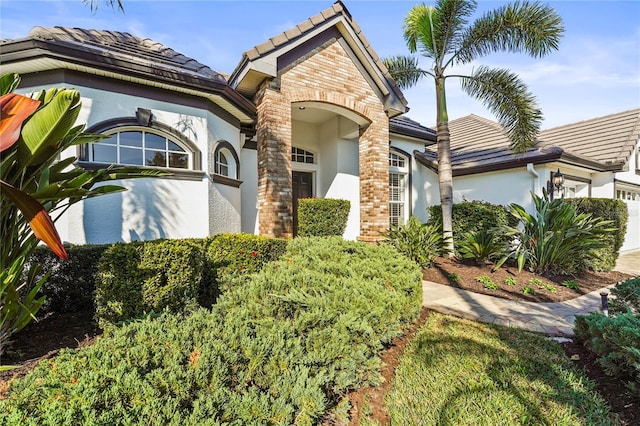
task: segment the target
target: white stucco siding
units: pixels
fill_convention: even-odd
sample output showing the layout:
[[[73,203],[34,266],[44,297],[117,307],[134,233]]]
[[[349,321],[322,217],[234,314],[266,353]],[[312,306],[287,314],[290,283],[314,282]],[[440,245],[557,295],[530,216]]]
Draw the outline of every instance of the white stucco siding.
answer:
[[[209,196],[210,215],[209,234],[214,235],[222,233],[236,233],[241,232],[241,192],[239,188],[222,184],[214,183],[210,189]]]
[[[241,196],[239,188],[214,185],[209,178],[211,168],[211,151],[220,139],[229,142],[240,156],[240,131],[238,127],[204,109],[85,87],[74,87],[81,93],[82,105],[77,124],[86,124],[88,128],[101,122],[117,118],[135,118],[137,108],[151,109],[154,123],[161,123],[179,132],[190,141],[198,150],[193,154],[199,158],[199,169],[203,172],[202,177],[193,176],[188,179],[163,178],[159,179],[134,179],[120,182],[128,191],[87,200],[72,207],[57,223],[63,240],[77,244],[169,238],[203,237],[212,232],[239,232],[241,228]],[[22,89],[23,94],[60,85],[59,84]],[[78,155],[75,146],[63,153],[63,158]]]
[[[127,191],[90,199],[75,205],[60,219],[67,222],[66,227],[60,227],[62,240],[73,244],[122,242],[168,238],[206,237],[207,233],[208,209],[207,198],[198,195],[206,191],[206,181],[178,181],[166,179],[148,179],[131,179],[113,182],[128,189]]]
[[[532,203],[530,193],[534,184],[534,177],[523,168],[505,170],[501,171],[478,174],[474,175],[454,177],[454,203],[458,203],[464,201],[484,201],[498,205],[508,205],[511,203],[517,203],[530,212],[532,208]]]
[[[241,149],[240,156],[241,167],[240,172],[240,180],[242,180],[241,191],[241,232],[253,234],[258,234],[258,203],[257,205],[258,189],[257,160],[257,149]]]

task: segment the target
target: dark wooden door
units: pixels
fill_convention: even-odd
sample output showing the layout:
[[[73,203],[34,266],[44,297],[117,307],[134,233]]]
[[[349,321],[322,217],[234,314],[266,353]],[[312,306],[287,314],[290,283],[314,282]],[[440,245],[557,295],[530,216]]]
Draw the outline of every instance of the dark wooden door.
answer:
[[[298,229],[298,199],[303,198],[309,198],[313,196],[312,185],[312,173],[308,172],[300,172],[292,171],[292,191],[293,213],[293,235],[296,236]]]

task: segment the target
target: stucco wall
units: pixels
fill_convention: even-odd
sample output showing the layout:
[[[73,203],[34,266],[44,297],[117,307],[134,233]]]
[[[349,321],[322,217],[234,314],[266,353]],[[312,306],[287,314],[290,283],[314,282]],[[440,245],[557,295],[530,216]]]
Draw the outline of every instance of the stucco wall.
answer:
[[[209,198],[217,200],[215,213],[223,215],[222,227],[215,230],[236,231],[240,229],[240,196],[232,191],[219,190],[209,196],[209,177],[204,173],[200,179],[180,180],[174,178],[126,180],[118,183],[128,188],[127,192],[108,195],[85,201],[74,206],[58,221],[62,240],[76,244],[155,239],[161,238],[205,237],[209,232]],[[118,118],[134,118],[137,108],[151,109],[155,122],[164,124],[180,132],[198,147],[200,153],[202,171],[209,172],[209,152],[213,142],[221,138],[238,146],[239,131],[236,127],[204,110],[176,104],[84,87],[76,87],[82,96],[82,107],[77,123],[86,123],[88,127],[109,119]],[[24,93],[51,87],[64,87],[60,84],[20,89]],[[63,158],[77,155],[76,148],[72,147],[63,154]]]

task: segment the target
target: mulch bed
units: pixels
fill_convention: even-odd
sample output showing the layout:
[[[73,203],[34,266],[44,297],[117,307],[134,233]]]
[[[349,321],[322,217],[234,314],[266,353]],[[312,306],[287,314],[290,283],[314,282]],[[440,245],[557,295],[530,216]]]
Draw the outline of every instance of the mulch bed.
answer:
[[[555,275],[538,275],[525,270],[518,272],[517,267],[503,267],[495,271],[492,270],[493,265],[482,265],[472,262],[464,262],[454,259],[443,257],[438,257],[433,266],[423,271],[423,279],[437,283],[449,285],[474,292],[512,300],[518,300],[534,302],[557,302],[569,300],[616,283],[633,276],[619,272],[598,272],[588,271],[577,276]],[[499,286],[499,290],[491,290],[484,287],[477,279],[482,276],[488,277]],[[566,287],[562,283],[571,280],[575,281],[579,286],[578,291]],[[533,280],[538,280],[555,288],[555,292],[540,286]],[[516,285],[507,285],[504,280],[510,277],[516,280]],[[535,294],[524,294],[523,289],[527,286],[534,290]],[[458,279],[454,280],[455,275]]]

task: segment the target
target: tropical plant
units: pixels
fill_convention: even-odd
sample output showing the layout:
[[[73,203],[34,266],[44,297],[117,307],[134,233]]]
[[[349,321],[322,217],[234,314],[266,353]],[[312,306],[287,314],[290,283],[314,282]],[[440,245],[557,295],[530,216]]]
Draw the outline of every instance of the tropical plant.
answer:
[[[41,240],[45,243],[63,260],[67,255],[49,213],[54,211],[61,214],[71,205],[83,199],[124,190],[121,186],[107,185],[96,187],[97,183],[124,178],[157,176],[162,173],[131,168],[108,167],[103,169],[88,171],[74,165],[75,157],[58,160],[62,151],[74,145],[98,141],[102,136],[83,132],[84,125],[74,126],[81,108],[80,95],[76,90],[51,89],[34,94],[31,98],[13,93],[20,81],[18,74],[7,74],[0,78],[0,102],[2,110],[2,121],[0,127],[0,188],[0,220],[2,245],[0,251],[0,356],[10,336],[31,321],[45,300],[36,296],[46,277],[38,278],[39,265],[33,265],[25,272],[25,262]]]
[[[593,217],[589,214],[578,214],[574,207],[560,199],[550,200],[545,189],[542,197],[531,193],[535,210],[534,215],[528,213],[522,206],[515,204],[510,205],[510,212],[518,218],[521,224],[521,228],[509,227],[506,232],[514,237],[515,242],[512,250],[495,264],[498,268],[509,258],[515,259],[520,271],[528,264],[529,269],[538,274],[546,272],[571,273],[578,272],[585,265],[589,263],[589,259],[595,255],[595,251],[607,243],[601,237],[612,231],[610,227],[612,222]]]
[[[479,58],[495,52],[524,52],[533,57],[542,57],[557,49],[564,30],[560,16],[549,6],[526,1],[513,3],[488,12],[468,26],[468,19],[476,10],[476,2],[469,0],[437,0],[435,7],[419,3],[410,10],[404,21],[404,37],[411,54],[419,53],[429,60],[429,69],[420,69],[418,58],[411,56],[397,56],[384,59],[384,63],[401,88],[413,87],[422,77],[429,76],[435,81],[437,113],[437,140],[439,185],[443,222],[443,235],[449,242],[448,251],[453,255],[452,223],[453,185],[451,165],[450,139],[446,101],[445,83],[448,78],[460,78],[463,91],[481,101],[498,116],[500,124],[504,126],[511,141],[511,148],[517,152],[523,152],[533,143],[540,127],[542,115],[526,86],[516,74],[507,69],[493,69],[480,65],[469,75],[447,74],[448,68],[468,64]]]
[[[473,259],[479,263],[491,261],[502,256],[505,251],[505,247],[500,235],[496,230],[490,229],[483,229],[476,232],[463,234],[463,237],[459,244],[459,250],[461,255],[465,258]]]
[[[393,225],[386,231],[380,233],[383,237],[382,242],[389,244],[424,268],[431,266],[435,258],[444,254],[447,252],[447,242],[444,238],[438,227],[421,223],[419,219],[415,216],[411,216],[405,225]]]

